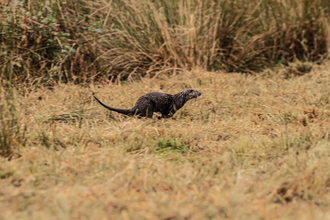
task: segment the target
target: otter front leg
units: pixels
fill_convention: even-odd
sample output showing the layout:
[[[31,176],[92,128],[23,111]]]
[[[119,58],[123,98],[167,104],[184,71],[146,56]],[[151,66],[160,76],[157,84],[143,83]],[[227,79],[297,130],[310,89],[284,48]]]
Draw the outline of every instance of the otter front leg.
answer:
[[[174,115],[161,115],[163,116],[159,116],[158,119],[165,118],[169,118],[173,116]]]

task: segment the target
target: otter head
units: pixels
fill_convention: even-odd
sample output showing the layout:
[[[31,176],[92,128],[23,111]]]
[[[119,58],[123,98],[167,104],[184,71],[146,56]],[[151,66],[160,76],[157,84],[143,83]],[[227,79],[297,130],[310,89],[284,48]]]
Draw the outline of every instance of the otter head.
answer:
[[[174,101],[173,106],[169,107],[173,110],[171,110],[172,114],[173,114],[178,110],[185,105],[185,103],[191,99],[197,98],[197,97],[201,96],[201,93],[199,91],[191,89],[186,89],[172,96],[174,97]]]
[[[200,96],[201,96],[201,92],[198,91],[193,89],[187,89],[183,91],[185,95],[185,100],[186,102],[191,99],[196,98]]]

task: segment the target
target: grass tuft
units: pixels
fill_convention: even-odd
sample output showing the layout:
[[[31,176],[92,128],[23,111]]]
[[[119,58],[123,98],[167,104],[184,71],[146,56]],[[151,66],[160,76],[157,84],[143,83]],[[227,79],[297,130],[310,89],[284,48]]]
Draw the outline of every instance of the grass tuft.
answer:
[[[6,83],[6,84],[1,86],[2,88],[0,91],[0,156],[7,157],[12,157],[14,153],[14,148],[19,146],[20,144],[24,144],[25,140],[26,126],[21,126],[19,113],[16,106],[17,105],[16,101],[16,97],[15,90],[11,85]]]

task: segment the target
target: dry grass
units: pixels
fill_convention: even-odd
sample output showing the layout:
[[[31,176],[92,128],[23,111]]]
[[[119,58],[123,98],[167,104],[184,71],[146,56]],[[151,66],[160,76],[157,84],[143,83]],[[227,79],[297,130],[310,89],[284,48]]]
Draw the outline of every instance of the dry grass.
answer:
[[[253,76],[195,71],[169,77],[161,75],[155,79],[143,79],[139,81],[116,84],[91,85],[86,87],[73,85],[57,85],[53,89],[39,88],[20,89],[14,93],[20,125],[27,128],[25,148],[14,135],[11,144],[15,156],[0,159],[0,219],[213,219],[329,219],[330,154],[329,131],[330,72],[328,66],[314,67],[312,73],[286,79],[286,75],[268,76],[266,71],[263,75]],[[171,119],[166,120],[129,118],[106,110],[96,103],[91,96],[93,90],[103,102],[115,107],[131,107],[139,96],[151,91],[162,91],[168,93],[175,93],[187,87],[202,91],[202,96],[195,101],[191,101]]]

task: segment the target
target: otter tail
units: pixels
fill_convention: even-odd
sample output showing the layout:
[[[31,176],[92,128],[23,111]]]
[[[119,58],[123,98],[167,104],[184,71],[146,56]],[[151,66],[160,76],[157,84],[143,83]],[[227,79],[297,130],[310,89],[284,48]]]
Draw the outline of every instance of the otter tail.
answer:
[[[93,96],[102,106],[110,110],[115,111],[122,114],[128,115],[132,115],[131,111],[128,109],[123,109],[115,108],[108,106],[103,103],[97,98],[94,96]]]

